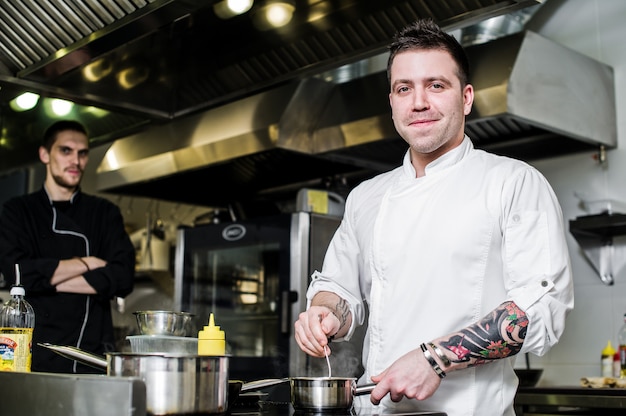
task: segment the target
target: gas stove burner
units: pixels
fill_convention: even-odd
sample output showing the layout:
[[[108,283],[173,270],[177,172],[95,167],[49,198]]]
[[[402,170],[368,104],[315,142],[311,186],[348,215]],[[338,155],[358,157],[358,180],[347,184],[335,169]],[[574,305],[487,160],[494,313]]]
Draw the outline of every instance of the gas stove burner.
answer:
[[[357,416],[357,412],[352,408],[348,409],[298,409],[294,410],[293,416]]]

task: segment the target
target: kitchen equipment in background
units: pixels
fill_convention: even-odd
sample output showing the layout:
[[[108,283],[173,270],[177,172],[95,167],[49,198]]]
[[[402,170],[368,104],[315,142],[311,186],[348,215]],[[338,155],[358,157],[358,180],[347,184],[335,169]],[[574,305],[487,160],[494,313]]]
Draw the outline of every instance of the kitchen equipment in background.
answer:
[[[155,310],[149,311],[137,311],[133,313],[136,318],[140,334],[145,335],[159,335],[182,336],[187,335],[193,314],[186,312]]]
[[[580,199],[580,205],[589,215],[579,216],[569,222],[570,232],[581,248],[585,257],[597,273],[603,283],[607,285],[614,285],[614,278],[626,264],[626,213],[626,203],[617,200],[593,197],[575,191],[575,196]]]
[[[530,364],[530,360],[527,352],[525,355],[525,363],[526,367],[523,369],[514,369],[515,373],[519,380],[519,387],[534,387],[538,382],[543,372],[543,369],[531,369]]]
[[[298,347],[292,333],[293,324],[297,316],[306,306],[305,294],[312,271],[321,269],[327,247],[340,222],[339,217],[306,212],[296,212],[235,222],[211,224],[179,229],[176,247],[174,309],[189,311],[195,315],[193,321],[197,329],[206,324],[212,312],[226,334],[226,353],[231,356],[230,367],[231,377],[243,380],[286,377],[291,374],[313,375],[310,369],[311,362],[318,359],[307,357]],[[360,366],[360,341],[358,335],[353,342],[359,345],[357,352],[351,342],[335,343],[331,359],[338,360],[333,372],[342,376],[356,376]],[[341,348],[352,348],[347,355],[342,355]],[[346,368],[345,363],[350,363],[354,368]]]
[[[189,354],[197,354],[198,346],[198,338],[161,335],[134,335],[125,337],[130,342],[131,352],[136,353],[166,353]]]
[[[305,212],[312,212],[322,214],[337,216],[343,216],[345,208],[345,198],[336,193],[324,190],[304,188],[298,191],[296,198],[296,204],[297,210]]]
[[[626,396],[621,388],[598,388],[568,386],[564,387],[547,387],[519,388],[515,398],[515,415],[523,416],[592,415],[612,416],[623,415],[626,407]]]
[[[136,268],[138,272],[157,271],[168,271],[170,264],[170,242],[164,239],[153,236],[153,230],[146,228],[142,228],[132,233],[129,237],[136,251]]]

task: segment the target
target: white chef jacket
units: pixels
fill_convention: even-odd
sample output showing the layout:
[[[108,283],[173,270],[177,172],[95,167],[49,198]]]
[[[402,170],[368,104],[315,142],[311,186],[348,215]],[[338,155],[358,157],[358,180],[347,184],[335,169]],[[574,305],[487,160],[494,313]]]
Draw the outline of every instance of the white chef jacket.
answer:
[[[529,325],[522,351],[542,355],[557,342],[563,331],[565,318],[574,304],[571,270],[561,209],[548,181],[534,168],[523,162],[477,150],[466,135],[462,144],[428,165],[425,176],[417,178],[407,151],[402,166],[360,184],[348,196],[343,220],[329,246],[321,272],[314,272],[307,294],[308,303],[318,291],[333,291],[349,303],[354,323],[345,339],[349,339],[356,326],[364,322],[364,301],[369,305],[369,320],[362,356],[365,369],[361,382],[368,382],[370,376],[381,372],[406,353],[435,338],[446,335],[475,323],[505,301],[513,300],[528,315]],[[467,415],[514,415],[513,403],[517,382],[513,369],[514,357],[479,366],[449,373],[433,396],[423,401],[405,399],[400,403],[392,403],[388,394],[375,411],[379,413],[388,412],[439,410],[452,416]],[[359,396],[355,406],[372,406],[368,396]]]

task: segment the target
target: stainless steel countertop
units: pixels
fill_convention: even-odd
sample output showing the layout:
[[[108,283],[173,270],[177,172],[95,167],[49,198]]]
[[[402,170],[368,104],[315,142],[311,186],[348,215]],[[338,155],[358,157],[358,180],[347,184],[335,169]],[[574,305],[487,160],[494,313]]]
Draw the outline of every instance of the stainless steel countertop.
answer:
[[[518,416],[539,414],[546,415],[573,414],[564,412],[579,411],[596,411],[591,413],[574,413],[578,414],[600,414],[605,415],[624,414],[626,407],[626,389],[620,388],[593,388],[573,386],[565,386],[561,387],[549,387],[519,388],[515,400],[515,408]],[[612,410],[620,410],[616,413],[610,412]]]
[[[0,403],[0,413],[4,415],[25,416],[77,416],[81,415],[100,416],[146,416],[146,385],[141,379],[132,377],[113,377],[102,375],[31,373],[0,372],[0,386],[2,386],[2,399]]]

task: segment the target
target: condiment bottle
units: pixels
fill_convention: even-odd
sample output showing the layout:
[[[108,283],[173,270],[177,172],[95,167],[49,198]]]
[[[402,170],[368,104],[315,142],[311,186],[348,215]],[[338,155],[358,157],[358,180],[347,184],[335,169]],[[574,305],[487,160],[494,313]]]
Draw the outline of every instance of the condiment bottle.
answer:
[[[202,329],[198,334],[198,355],[222,356],[225,355],[225,332],[220,329],[220,327],[215,325],[213,313],[210,313],[209,324]]]
[[[606,346],[603,350],[601,354],[601,377],[613,377],[614,367],[613,361],[615,353],[615,349],[612,346],[610,339]]]
[[[10,293],[11,298],[3,305],[0,311],[0,371],[25,372],[30,372],[32,356],[32,338],[35,321],[35,316],[33,308],[24,298],[25,294],[25,290],[19,283],[19,266],[16,264],[16,284],[11,288]]]
[[[626,378],[626,313],[624,316],[624,323],[621,328],[619,334],[618,338],[619,346],[620,357],[621,367],[620,378]]]

